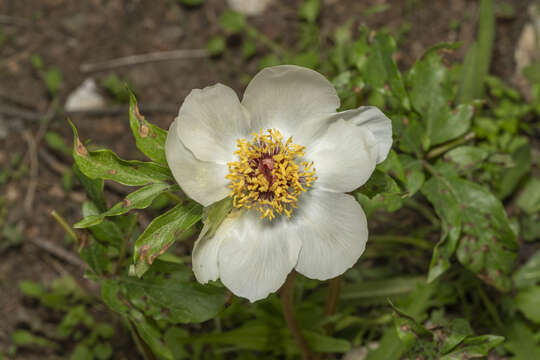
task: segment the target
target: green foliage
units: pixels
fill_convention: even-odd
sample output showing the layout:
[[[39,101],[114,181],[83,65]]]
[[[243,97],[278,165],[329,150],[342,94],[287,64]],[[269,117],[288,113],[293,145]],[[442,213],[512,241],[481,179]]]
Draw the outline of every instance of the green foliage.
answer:
[[[246,26],[246,20],[243,14],[236,12],[232,10],[227,10],[221,15],[220,20],[220,24],[224,30],[230,33],[234,34],[239,32],[243,30]]]
[[[128,86],[128,82],[119,78],[114,72],[100,81],[101,86],[111,95],[114,101],[119,104],[127,104],[130,100],[131,93]]]
[[[61,70],[56,67],[52,67],[46,68],[43,59],[38,55],[33,55],[31,58],[31,63],[41,78],[49,94],[52,98],[56,97],[62,85],[63,79],[62,75]]]
[[[184,204],[179,204],[167,212],[155,218],[149,225],[136,241],[134,249],[134,254],[135,274],[140,277],[144,273],[157,257],[163,254],[173,243],[186,237],[186,232],[200,220],[202,216],[202,209],[200,205],[194,202]]]
[[[220,55],[225,51],[226,47],[226,40],[223,36],[217,35],[208,40],[207,45],[206,43],[206,48],[210,56],[216,56]]]

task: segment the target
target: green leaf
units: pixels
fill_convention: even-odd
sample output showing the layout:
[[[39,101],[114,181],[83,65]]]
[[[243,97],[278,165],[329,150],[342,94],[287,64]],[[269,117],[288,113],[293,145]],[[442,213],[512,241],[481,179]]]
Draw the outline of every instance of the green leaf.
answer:
[[[163,165],[167,164],[165,153],[165,144],[167,136],[167,131],[147,121],[144,116],[140,114],[138,107],[137,101],[134,94],[130,92],[130,100],[129,119],[131,129],[136,141],[136,145],[140,151],[144,153],[150,160]]]
[[[40,298],[45,292],[45,290],[43,286],[39,283],[27,280],[24,280],[19,283],[19,289],[24,295],[29,297]]]
[[[540,323],[540,307],[538,306],[540,297],[540,286],[533,286],[526,288],[522,289],[518,294],[515,299],[515,303],[518,309],[524,314],[526,318],[536,323]]]
[[[138,311],[134,310],[130,316],[132,319],[131,324],[135,327],[137,335],[144,343],[144,344],[150,348],[151,352],[157,359],[164,360],[173,360],[172,354],[163,341],[160,332],[155,325],[146,320],[144,316]]]
[[[226,298],[224,288],[207,285],[202,285],[192,280],[192,273],[190,269],[183,265],[158,260],[142,278],[128,277],[119,278],[120,293],[129,303],[131,307],[136,308],[156,321],[165,320],[174,324],[181,323],[198,323],[213,318],[221,310]],[[119,306],[115,299],[112,304],[116,309],[125,310],[124,306]],[[114,296],[119,297],[118,289]]]
[[[76,128],[70,120],[74,135],[74,139],[73,156],[78,167],[86,176],[92,179],[97,179],[112,180],[128,186],[140,186],[156,182],[174,181],[168,168],[152,162],[130,161],[123,160],[111,151],[106,149],[94,151],[89,151],[79,139]]]
[[[351,344],[347,340],[343,339],[335,338],[328,336],[322,335],[318,333],[310,331],[303,331],[306,340],[311,349],[315,352],[322,353],[344,353],[348,352],[351,348]],[[290,335],[286,337],[286,343],[289,343],[288,347],[294,346],[297,349],[297,345],[291,335],[287,328],[287,331]]]
[[[503,346],[515,355],[510,360],[521,360],[540,359],[540,347],[538,343],[538,339],[525,323],[520,321],[515,321],[511,323],[506,332],[507,340],[503,345]]]
[[[88,196],[99,210],[100,211],[106,211],[107,207],[104,195],[104,181],[101,179],[91,179],[83,174],[75,162],[72,168],[73,172],[78,179],[85,190]]]
[[[529,173],[531,166],[531,146],[527,143],[517,148],[512,154],[512,159],[515,165],[504,171],[502,177],[497,185],[497,194],[499,198],[503,199],[512,194],[523,177]]]
[[[422,139],[424,138],[425,130],[424,126],[415,118],[409,118],[411,119],[404,118],[404,129],[400,139],[400,149],[405,152],[412,154],[414,154],[417,158],[421,158],[424,150],[423,145]]]
[[[430,283],[432,284],[418,283],[413,292],[410,293],[406,300],[398,304],[403,311],[413,318],[421,318],[432,304],[432,300],[431,300],[437,289],[437,282]],[[406,350],[397,333],[395,327],[391,326],[386,329],[379,343],[379,347],[375,350],[369,351],[366,360],[397,360],[401,359]]]
[[[71,155],[72,150],[71,150],[70,146],[66,145],[62,136],[56,132],[48,131],[45,135],[44,139],[47,144],[48,147],[65,155]]]
[[[56,96],[62,84],[62,74],[60,69],[54,67],[50,68],[42,73],[43,79],[48,90],[51,96]]]
[[[397,210],[402,207],[403,203],[402,196],[402,191],[393,178],[380,170],[376,169],[366,184],[365,184],[359,189],[354,192],[354,194],[360,194],[365,195],[371,199],[371,206],[376,208],[380,207],[384,207],[387,211],[392,212]]]
[[[513,276],[514,283],[517,288],[524,288],[538,284],[540,281],[540,251],[537,251],[533,256],[529,258],[527,262],[516,271]]]
[[[518,247],[513,232],[503,207],[499,200],[485,188],[481,186],[460,178],[451,176],[443,178],[439,175],[433,177],[423,185],[422,191],[434,206],[437,213],[446,225],[443,235],[449,234],[451,242],[449,248],[444,251],[435,252],[432,261],[432,267],[441,260],[447,265],[442,265],[442,270],[446,270],[449,265],[449,259],[455,249],[454,242],[460,231],[462,235],[457,248],[457,257],[462,264],[489,284],[503,290],[508,290],[510,286],[507,276],[513,268]],[[441,239],[441,243],[447,240],[446,236]],[[440,275],[441,271],[439,269],[436,275]],[[432,275],[431,279],[437,276]]]
[[[244,15],[238,12],[231,10],[226,10],[221,16],[219,20],[220,24],[224,30],[230,33],[234,34],[239,32],[243,30],[246,26],[246,20]]]
[[[216,35],[218,36],[214,36],[207,41],[206,46],[207,51],[210,56],[216,56],[220,55],[225,51],[226,47],[226,41],[224,37],[220,35]]]
[[[464,61],[459,92],[459,103],[468,103],[483,96],[484,88],[484,81],[489,72],[491,62],[493,45],[495,37],[495,17],[493,7],[493,0],[480,0],[478,37],[477,41],[472,44],[467,53]]]
[[[523,210],[527,213],[531,215],[540,211],[540,178],[531,178],[526,184],[523,189],[517,200],[517,205]]]
[[[371,46],[371,53],[368,57],[364,74],[366,82],[375,89],[384,89],[385,86],[388,86],[393,95],[397,98],[405,109],[410,109],[410,101],[401,76],[396,64],[393,59],[393,55],[396,50],[396,45],[395,41],[391,36],[381,33],[377,33]]]
[[[404,170],[405,176],[405,184],[408,191],[408,196],[412,196],[418,191],[420,190],[425,181],[425,175],[421,161],[413,158],[405,154],[400,154],[399,158]]]
[[[189,6],[198,6],[203,4],[205,0],[176,0],[182,4]]]
[[[17,346],[36,346],[55,349],[59,348],[57,344],[43,337],[38,336],[33,334],[28,331],[24,330],[15,330],[11,335],[13,343]]]
[[[105,360],[110,359],[113,353],[112,346],[108,343],[99,342],[93,347],[92,351],[94,356],[99,360]]]
[[[217,229],[233,209],[233,203],[232,198],[227,197],[203,209],[202,220],[204,225],[199,235],[199,239],[212,237]]]
[[[109,263],[108,258],[106,252],[107,251],[106,247],[92,237],[90,237],[88,241],[82,245],[79,249],[79,255],[97,275],[103,275],[106,273]]]
[[[202,207],[194,202],[184,204],[179,204],[167,212],[154,219],[136,241],[134,252],[134,259],[136,270],[136,274],[140,277],[147,270],[147,265],[151,265],[155,259],[161,255],[178,239],[189,229],[201,219],[202,215]]]
[[[448,104],[452,95],[450,85],[448,79],[448,72],[437,52],[428,52],[422,59],[416,62],[409,72],[408,80],[411,87],[410,96],[411,102],[414,108],[421,114],[427,137],[430,145],[436,145],[456,138],[462,135],[469,129],[473,111],[472,106],[466,105],[461,105],[452,111]]]
[[[96,225],[90,226],[89,229],[92,234],[95,238],[101,242],[106,243],[112,244],[119,248],[123,242],[124,236],[120,228],[116,223],[109,221],[102,221]],[[96,216],[100,213],[92,202],[83,202],[82,213],[85,218],[90,217]]]
[[[304,0],[300,6],[299,10],[299,14],[300,18],[305,20],[310,23],[314,23],[317,19],[319,15],[321,7],[320,0]]]
[[[478,168],[482,165],[484,160],[489,156],[490,152],[486,149],[468,145],[464,145],[453,149],[448,152],[444,155],[444,159],[453,163],[454,163],[458,170],[465,173]]]
[[[450,353],[445,355],[440,358],[442,360],[458,360],[476,358],[486,357],[489,351],[504,342],[504,337],[495,335],[482,335],[484,336],[469,337],[464,340],[461,344],[459,348],[455,350]]]
[[[143,209],[151,205],[155,198],[164,192],[179,188],[175,186],[163,183],[154,183],[145,186],[126,196],[124,200],[116,204],[108,210],[99,214],[89,215],[74,225],[73,228],[87,228],[101,223],[105,217],[121,215],[135,209]]]

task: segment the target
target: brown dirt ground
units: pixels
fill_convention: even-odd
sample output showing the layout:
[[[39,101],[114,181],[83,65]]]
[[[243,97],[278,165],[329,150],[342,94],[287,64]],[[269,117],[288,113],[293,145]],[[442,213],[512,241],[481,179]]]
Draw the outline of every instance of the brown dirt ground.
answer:
[[[0,28],[6,39],[0,49],[0,109],[18,102],[17,109],[46,114],[51,102],[42,81],[30,63],[30,55],[39,54],[46,65],[60,67],[64,78],[59,97],[62,105],[67,95],[87,77],[92,76],[98,81],[113,72],[108,71],[85,74],[80,71],[80,64],[135,54],[166,50],[203,48],[210,37],[220,32],[217,18],[227,8],[224,1],[207,0],[205,6],[189,9],[181,6],[175,1],[111,0],[0,0]],[[30,240],[43,239],[74,253],[74,248],[64,244],[64,233],[49,214],[54,208],[72,222],[80,218],[80,204],[85,198],[79,187],[68,193],[60,186],[60,174],[38,157],[35,198],[28,211],[23,206],[31,181],[31,175],[11,180],[0,188],[0,197],[6,204],[5,222],[18,227],[24,236],[21,245],[0,249],[0,353],[6,351],[10,344],[11,334],[15,328],[28,325],[29,318],[39,316],[49,326],[59,319],[48,319],[42,310],[22,298],[16,285],[22,280],[29,279],[47,284],[62,274],[71,274],[82,280],[83,270],[36,247]],[[326,35],[349,18],[375,29],[386,27],[395,31],[406,25],[411,27],[400,43],[398,58],[400,66],[407,68],[430,46],[441,41],[463,41],[465,45],[452,56],[459,60],[474,37],[477,1],[469,0],[325,0],[321,22],[321,32]],[[230,85],[241,93],[247,75],[252,76],[257,70],[257,60],[264,51],[262,47],[253,59],[246,61],[238,54],[239,48],[232,47],[221,59],[183,60],[155,63],[120,68],[113,71],[132,83],[141,104],[166,104],[178,107],[190,90],[219,82]],[[119,116],[72,116],[82,137],[111,148],[124,158],[139,157],[130,133],[126,113]],[[33,155],[30,144],[44,150],[43,142],[34,143],[40,127],[36,121],[24,120],[19,116],[0,115],[2,121],[9,131],[7,136],[0,138],[0,170],[5,169],[13,153],[23,155],[23,164],[32,169]],[[512,0],[516,11],[515,18],[497,20],[497,33],[492,72],[508,80],[514,72],[513,50],[525,20],[526,8],[533,0]],[[294,44],[298,24],[296,14],[299,1],[277,1],[264,15],[250,19],[251,23],[272,39],[286,45]],[[26,350],[19,353],[17,359],[47,359],[66,358],[71,351],[66,349],[57,353]],[[56,116],[47,129],[62,134],[69,144],[71,133],[62,116]],[[115,344],[116,354],[133,354],[129,340],[121,337]],[[384,13],[363,17],[363,10],[385,3],[393,5]],[[150,120],[166,128],[175,114],[149,115]],[[47,150],[60,165],[71,166],[71,160]],[[458,21],[459,26],[451,28],[452,21]],[[107,310],[98,307],[104,317]]]

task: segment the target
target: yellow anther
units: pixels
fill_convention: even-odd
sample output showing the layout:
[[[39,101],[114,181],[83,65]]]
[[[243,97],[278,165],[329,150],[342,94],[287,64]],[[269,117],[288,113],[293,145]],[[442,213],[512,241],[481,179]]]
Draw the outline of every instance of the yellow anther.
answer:
[[[242,138],[237,141],[238,150],[234,152],[238,157],[238,161],[228,163],[229,174],[225,177],[231,181],[229,186],[233,200],[233,205],[238,208],[257,209],[261,214],[261,218],[267,218],[271,220],[276,217],[276,213],[290,217],[293,209],[297,207],[298,198],[301,193],[306,191],[316,179],[313,163],[303,162],[298,164],[294,161],[303,157],[305,148],[292,142],[291,136],[284,143],[282,134],[276,129],[268,129],[265,134],[262,129],[257,133],[253,133],[252,142]]]

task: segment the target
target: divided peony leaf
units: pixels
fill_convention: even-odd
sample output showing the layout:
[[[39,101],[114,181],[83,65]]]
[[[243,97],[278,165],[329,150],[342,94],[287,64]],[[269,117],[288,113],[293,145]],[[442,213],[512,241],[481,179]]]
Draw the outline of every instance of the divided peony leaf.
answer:
[[[393,55],[396,50],[396,45],[395,41],[391,36],[377,32],[373,42],[371,52],[367,60],[365,75],[366,81],[369,85],[376,89],[382,89],[387,85],[394,96],[399,99],[404,109],[410,109],[410,102],[401,74],[398,69],[396,64],[393,59]]]
[[[444,178],[435,175],[423,186],[422,191],[433,205],[445,225],[440,243],[434,252],[430,269],[435,273],[430,274],[430,280],[434,279],[449,267],[449,259],[453,252],[457,249],[458,260],[466,267],[487,283],[502,290],[509,290],[510,284],[508,274],[512,271],[518,248],[517,242],[503,207],[499,200],[484,187],[460,178],[451,176]],[[456,249],[455,240],[460,232],[461,236]]]
[[[132,161],[121,160],[116,154],[109,150],[105,150],[89,151],[86,147],[80,140],[75,126],[70,122],[74,135],[74,139],[73,156],[78,167],[85,175],[91,179],[95,179],[112,180],[128,186],[140,186],[158,182],[174,181],[168,168],[152,162]]]
[[[136,145],[140,151],[144,153],[148,158],[157,163],[165,165],[167,164],[165,153],[165,143],[167,135],[167,131],[147,121],[144,116],[140,114],[136,98],[133,93],[130,93],[130,101],[129,116],[130,126],[136,142]]]
[[[425,135],[429,143],[426,149],[430,146],[439,144],[456,138],[464,134],[469,129],[474,110],[472,106],[464,104],[452,109],[449,106],[452,96],[451,86],[448,77],[448,72],[437,52],[432,51],[426,53],[424,57],[416,63],[411,69],[408,76],[408,81],[411,88],[410,96],[413,107],[418,111],[422,118],[422,122],[425,127]]]
[[[135,272],[138,277],[142,276],[157,257],[161,255],[177,240],[181,239],[186,232],[202,218],[202,207],[193,201],[186,204],[179,204],[170,210],[154,219],[136,241],[134,251]]]
[[[221,310],[226,298],[224,288],[199,284],[193,281],[191,269],[181,264],[156,260],[155,264],[142,278],[130,277],[120,277],[117,281],[107,280],[102,288],[102,296],[107,304],[114,310],[123,314],[131,315],[135,309],[156,321],[166,320],[174,324],[185,323],[198,323],[213,318]]]

